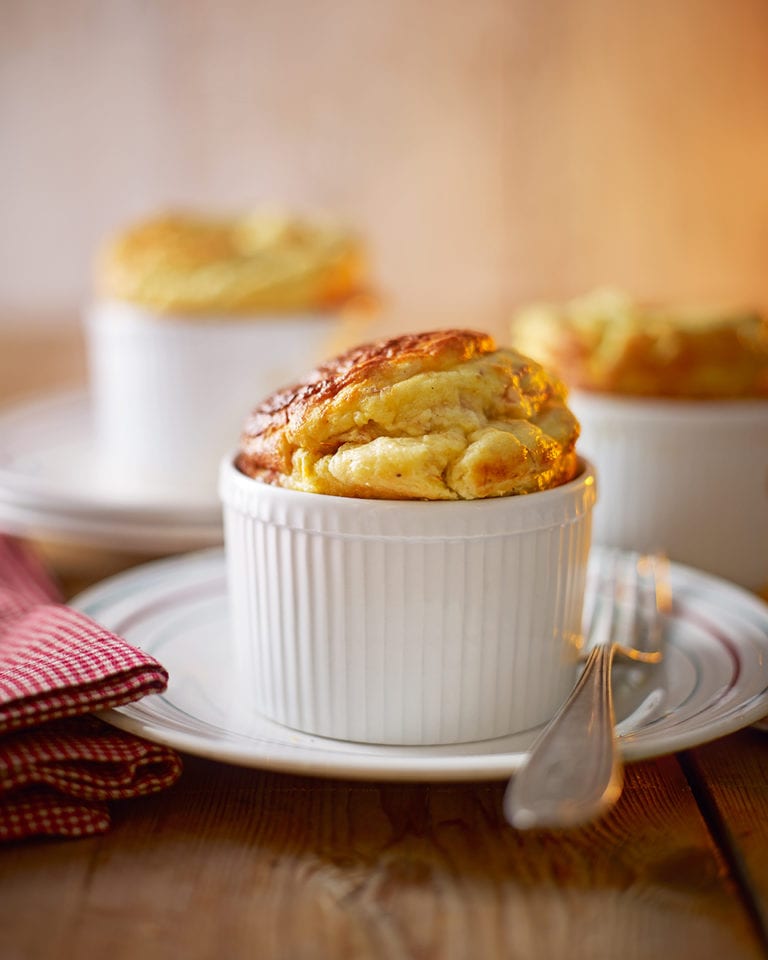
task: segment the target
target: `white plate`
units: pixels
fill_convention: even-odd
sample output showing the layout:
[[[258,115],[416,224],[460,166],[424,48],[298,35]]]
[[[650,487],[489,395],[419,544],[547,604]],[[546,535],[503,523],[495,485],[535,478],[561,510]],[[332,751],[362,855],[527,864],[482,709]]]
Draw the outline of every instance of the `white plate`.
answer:
[[[84,391],[56,393],[37,401],[19,405],[0,411],[0,530],[21,535],[30,534],[84,544],[117,547],[123,550],[172,552],[222,543],[221,510],[217,501],[184,501],[116,494],[100,477],[99,464],[93,448],[89,399]]]
[[[235,701],[232,668],[227,654],[228,622],[223,552],[215,550],[152,563],[112,578],[82,593],[72,604],[158,659],[168,668],[171,678],[167,692],[102,715],[110,723],[144,737],[190,753],[237,764],[296,773],[364,779],[411,780],[456,780],[505,778],[517,768],[535,736],[535,731],[483,742],[435,747],[373,746],[309,736],[272,723]],[[739,588],[694,570],[672,564],[670,578],[676,606],[667,623],[668,651],[659,667],[638,667],[617,671],[616,703],[621,749],[626,760],[640,760],[691,747],[744,727],[768,713],[768,606]],[[599,562],[599,551],[593,551],[593,564]]]

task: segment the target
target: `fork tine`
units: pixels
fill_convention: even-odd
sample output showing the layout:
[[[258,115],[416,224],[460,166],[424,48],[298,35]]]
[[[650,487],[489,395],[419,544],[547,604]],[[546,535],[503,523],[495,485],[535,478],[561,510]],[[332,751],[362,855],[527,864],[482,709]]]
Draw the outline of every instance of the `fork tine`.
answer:
[[[667,607],[668,588],[666,571],[669,565],[664,555],[658,554],[635,555],[632,559],[631,586],[628,592],[632,606],[632,625],[630,642],[619,641],[619,649],[622,655],[631,659],[649,663],[659,662],[663,655],[663,631],[662,614]]]
[[[641,582],[638,598],[640,606],[640,618],[641,628],[636,645],[639,650],[650,651],[659,648],[661,639],[659,609],[658,560],[656,556],[642,557],[638,564]]]
[[[636,558],[636,554],[621,554],[617,559],[617,575],[614,590],[614,598],[618,608],[617,624],[613,639],[621,650],[633,648],[636,644],[638,628],[638,605],[637,601],[639,586],[639,582]]]
[[[661,614],[669,609],[668,560],[662,553],[642,554],[610,549],[601,552],[599,564],[592,578],[592,588],[587,592],[583,617],[584,655],[599,642],[607,642],[605,619],[599,624],[602,609],[610,603],[615,606],[612,639],[623,656],[645,662],[658,662],[661,658],[663,626]]]
[[[596,638],[605,632],[605,623],[599,624],[601,618],[605,621],[605,614],[606,600],[612,597],[615,584],[615,572],[617,556],[616,551],[606,551],[600,555],[600,561],[593,575],[591,589],[587,591],[582,621],[585,643],[583,652],[587,653],[597,643]]]

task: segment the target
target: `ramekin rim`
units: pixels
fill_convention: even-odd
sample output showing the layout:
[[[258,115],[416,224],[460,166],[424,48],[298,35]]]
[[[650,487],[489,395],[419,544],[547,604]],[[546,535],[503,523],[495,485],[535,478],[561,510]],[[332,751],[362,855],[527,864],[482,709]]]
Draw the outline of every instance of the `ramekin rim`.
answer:
[[[270,310],[234,313],[222,311],[194,313],[188,312],[154,310],[150,307],[114,298],[90,298],[85,301],[82,308],[82,314],[86,324],[103,322],[96,317],[100,310],[116,308],[121,312],[133,314],[132,318],[138,323],[150,323],[161,322],[169,324],[183,324],[198,326],[214,325],[221,326],[241,326],[250,322],[263,324],[272,323],[294,324],[300,321],[315,323],[326,322],[335,324],[339,322],[340,311],[324,309],[319,307],[280,311]]]
[[[569,398],[577,407],[581,406],[584,411],[604,413],[608,415],[630,415],[651,420],[673,417],[683,420],[698,420],[719,417],[723,419],[764,418],[768,413],[768,397],[739,397],[716,399],[704,399],[625,395],[571,388]]]

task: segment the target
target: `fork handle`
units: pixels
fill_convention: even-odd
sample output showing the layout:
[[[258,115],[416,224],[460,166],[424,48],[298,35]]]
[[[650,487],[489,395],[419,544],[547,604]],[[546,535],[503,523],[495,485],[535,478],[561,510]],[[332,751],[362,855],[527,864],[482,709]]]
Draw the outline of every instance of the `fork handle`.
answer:
[[[614,643],[596,645],[590,652],[580,678],[569,697],[535,742],[526,761],[513,778],[505,796],[504,809],[508,821],[517,828],[578,826],[601,815],[619,798],[623,782],[623,771],[614,734],[614,715],[611,685],[611,668],[615,650]]]

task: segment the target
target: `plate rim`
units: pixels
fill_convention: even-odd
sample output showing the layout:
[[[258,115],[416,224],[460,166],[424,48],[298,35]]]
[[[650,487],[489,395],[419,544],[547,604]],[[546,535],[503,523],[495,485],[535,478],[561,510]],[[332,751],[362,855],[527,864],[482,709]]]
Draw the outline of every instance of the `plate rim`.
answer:
[[[60,542],[99,547],[111,545],[118,539],[124,551],[138,553],[155,551],[159,553],[205,548],[223,542],[223,530],[220,504],[214,498],[204,504],[139,497],[105,497],[94,499],[89,492],[81,495],[71,487],[54,491],[50,480],[42,481],[31,473],[13,469],[14,459],[23,448],[12,441],[22,435],[24,424],[31,424],[52,436],[63,419],[71,422],[74,439],[70,441],[85,459],[91,449],[87,440],[81,445],[77,437],[89,434],[89,391],[84,386],[50,391],[25,397],[0,407],[0,445],[6,438],[14,452],[0,460],[0,529],[13,534]],[[52,409],[57,415],[51,420]]]
[[[67,510],[79,509],[88,516],[116,514],[127,518],[138,514],[148,522],[185,518],[187,522],[198,523],[209,522],[217,517],[219,502],[215,496],[205,500],[180,500],[164,496],[151,497],[140,494],[115,497],[105,496],[93,501],[92,492],[82,495],[76,492],[63,493],[57,490],[58,503]],[[53,432],[57,420],[50,417],[51,410],[56,411],[58,417],[68,414],[87,437],[86,444],[81,452],[93,452],[87,444],[90,440],[90,423],[89,414],[90,394],[86,386],[40,393],[0,407],[0,440],[5,430],[13,430],[30,422],[36,423],[45,430]],[[4,484],[11,494],[30,506],[37,504],[44,508],[50,504],[49,490],[33,475],[20,473],[7,465],[7,460],[0,459],[0,492]],[[31,496],[27,486],[30,482],[38,488]]]
[[[331,739],[295,731],[264,718],[263,722],[282,736],[277,743],[250,738],[244,732],[230,731],[235,742],[229,743],[212,733],[209,737],[197,731],[179,731],[146,710],[145,700],[98,714],[108,723],[128,732],[196,756],[240,766],[298,775],[364,780],[444,782],[501,780],[512,775],[522,762],[528,751],[471,753],[472,742],[462,745],[468,752],[434,755],[441,747],[424,745],[394,747],[398,754],[376,754],[370,751],[380,745],[360,743],[358,752],[334,753]],[[768,665],[761,690],[729,708],[726,714],[702,725],[699,716],[682,722],[694,725],[662,732],[659,741],[652,737],[634,742],[630,737],[619,741],[624,762],[635,762],[672,754],[712,741],[746,727],[768,714]],[[86,609],[118,587],[130,590],[132,580],[143,580],[159,569],[172,576],[180,567],[192,570],[219,567],[219,576],[225,581],[225,556],[222,548],[216,547],[152,561],[116,574],[88,588],[69,601],[76,609]],[[756,614],[764,625],[756,625],[765,637],[765,648],[768,655],[768,605],[741,587],[687,565],[671,563],[674,575],[704,586],[710,584]],[[344,740],[346,747],[356,746]]]

